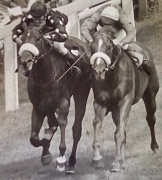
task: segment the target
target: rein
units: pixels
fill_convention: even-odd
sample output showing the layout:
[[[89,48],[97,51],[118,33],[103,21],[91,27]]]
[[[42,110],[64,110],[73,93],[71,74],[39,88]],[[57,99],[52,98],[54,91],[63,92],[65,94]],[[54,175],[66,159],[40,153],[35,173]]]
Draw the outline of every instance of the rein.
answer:
[[[62,75],[55,81],[58,82],[70,71],[70,70],[76,63],[80,61],[83,56],[89,51],[90,47],[90,45],[85,52],[71,65],[63,74],[64,75]]]
[[[48,51],[40,56],[36,57],[38,56],[34,56],[32,61],[33,63],[37,63],[37,61],[45,56],[52,51],[52,45],[50,41],[46,39],[45,40],[49,43],[50,47],[49,51]],[[46,87],[53,81],[54,77],[54,72],[53,72],[50,79],[47,83],[42,83],[34,82],[40,84],[42,86]],[[53,61],[51,61],[52,63],[53,68],[54,66]],[[42,39],[41,40],[42,42]]]
[[[38,60],[42,58],[46,55],[51,52],[52,48],[52,45],[50,41],[46,39],[47,42],[49,43],[50,47],[49,51],[48,51],[40,56],[39,57],[35,56],[33,59],[34,63],[36,60],[37,63],[37,59]],[[42,40],[41,39],[41,41],[42,41]],[[34,60],[35,60],[35,61],[34,61]]]
[[[89,51],[90,47],[90,45],[85,52],[70,66],[56,81],[57,84],[71,69],[76,63],[80,61],[83,56]],[[36,63],[37,61],[38,60],[46,55],[51,52],[52,48],[51,42],[50,41],[46,39],[50,45],[50,50],[44,54],[38,57],[36,57],[38,56],[34,57],[33,62]],[[52,76],[48,83],[47,82],[44,86],[46,87],[50,84],[53,79],[53,76]],[[41,83],[40,83],[40,84],[44,85]],[[52,63],[53,65],[53,62]]]

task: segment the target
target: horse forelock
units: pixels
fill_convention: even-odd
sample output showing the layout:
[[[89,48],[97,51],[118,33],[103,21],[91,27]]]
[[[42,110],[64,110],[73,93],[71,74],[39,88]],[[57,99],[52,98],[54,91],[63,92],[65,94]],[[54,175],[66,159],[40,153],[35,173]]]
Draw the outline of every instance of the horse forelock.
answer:
[[[108,33],[104,31],[106,30],[101,29],[101,31],[97,32],[94,37],[94,40],[91,47],[92,48],[92,52],[94,53],[91,58],[91,64],[94,65],[92,64],[101,65],[99,64],[104,62],[100,60],[104,60],[108,67],[111,63],[111,59],[109,55],[108,54],[108,49],[112,49],[110,48],[111,46],[111,40],[109,34],[106,34]]]

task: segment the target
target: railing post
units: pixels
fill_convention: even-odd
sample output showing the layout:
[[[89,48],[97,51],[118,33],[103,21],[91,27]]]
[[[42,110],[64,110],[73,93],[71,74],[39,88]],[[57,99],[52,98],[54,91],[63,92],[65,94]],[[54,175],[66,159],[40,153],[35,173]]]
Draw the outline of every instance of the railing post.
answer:
[[[143,18],[147,15],[148,11],[148,6],[147,2],[149,1],[145,0],[141,0],[143,1],[139,0],[138,0],[139,8],[139,18]]]
[[[129,18],[129,19],[132,23],[134,26],[135,27],[134,13],[133,4],[133,0],[122,0],[122,7],[125,12]],[[135,36],[134,41],[136,41],[136,37]]]
[[[4,38],[4,63],[5,85],[5,107],[6,111],[12,111],[18,109],[19,105],[18,94],[18,74],[14,72],[17,67],[17,54],[16,45],[17,44],[13,43],[12,38],[11,36]]]
[[[68,16],[71,28],[70,29],[70,34],[68,35],[73,36],[79,38],[80,38],[80,26],[79,15],[77,12]]]
[[[127,15],[130,19],[130,20],[133,24],[135,27],[134,17],[133,2],[133,0],[122,0],[122,7],[124,11],[125,11]]]

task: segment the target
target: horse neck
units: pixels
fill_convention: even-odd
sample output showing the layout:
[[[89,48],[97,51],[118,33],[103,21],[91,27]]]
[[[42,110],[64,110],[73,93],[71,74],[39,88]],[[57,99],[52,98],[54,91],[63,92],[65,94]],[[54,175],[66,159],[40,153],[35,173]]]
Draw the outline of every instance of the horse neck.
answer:
[[[49,79],[51,79],[53,75],[54,77],[55,72],[52,62],[48,56],[44,56],[46,57],[41,58],[38,60],[37,60],[36,64],[35,62],[32,69],[32,73],[31,71],[34,81],[40,83],[45,83],[49,81]]]
[[[66,68],[67,70],[67,64],[56,51],[53,50],[49,51],[49,46],[45,47],[44,48],[45,51],[42,53],[47,53],[39,59],[37,60],[32,69],[32,73],[34,81],[37,82],[41,82],[46,83],[52,80],[52,79],[55,80],[59,78],[65,71]]]
[[[132,70],[133,65],[130,65],[134,63],[132,61],[124,50],[121,50],[121,53],[118,60],[117,61],[114,67],[114,69],[110,69],[107,74],[106,79],[106,81],[112,80],[117,82],[122,79],[127,78],[130,74],[130,73]]]

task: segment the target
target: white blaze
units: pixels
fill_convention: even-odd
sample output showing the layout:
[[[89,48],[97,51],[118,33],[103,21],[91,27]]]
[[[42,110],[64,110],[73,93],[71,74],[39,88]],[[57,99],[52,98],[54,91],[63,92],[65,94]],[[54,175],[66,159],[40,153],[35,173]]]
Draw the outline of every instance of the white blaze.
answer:
[[[98,47],[99,47],[98,51],[100,52],[101,51],[101,47],[103,44],[103,40],[101,38],[98,43]]]
[[[103,40],[101,39],[99,39],[98,44],[98,52],[101,52],[101,47],[103,44]],[[99,65],[101,61],[101,58],[99,57],[98,56],[96,64]]]

